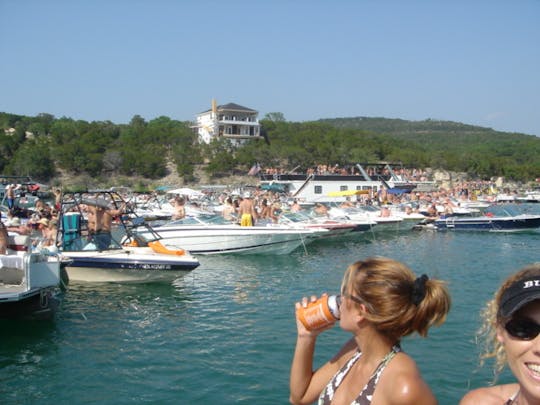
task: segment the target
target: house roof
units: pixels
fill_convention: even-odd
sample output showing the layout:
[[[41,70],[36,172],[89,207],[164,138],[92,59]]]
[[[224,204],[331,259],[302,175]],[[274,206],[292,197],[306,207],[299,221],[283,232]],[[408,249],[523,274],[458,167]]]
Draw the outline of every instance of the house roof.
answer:
[[[231,111],[246,112],[257,113],[257,111],[237,104],[235,103],[227,103],[229,104],[219,105],[217,106],[217,110],[220,111]],[[211,109],[209,109],[202,112],[200,113],[202,114],[211,111]]]
[[[240,105],[233,103],[229,103],[227,104],[218,106],[217,109],[220,110],[229,110],[240,111],[253,112],[257,112],[257,111]]]

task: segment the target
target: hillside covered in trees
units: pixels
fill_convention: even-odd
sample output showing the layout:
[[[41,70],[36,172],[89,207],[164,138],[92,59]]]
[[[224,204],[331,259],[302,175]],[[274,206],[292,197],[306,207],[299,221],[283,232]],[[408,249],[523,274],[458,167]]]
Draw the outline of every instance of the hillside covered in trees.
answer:
[[[499,176],[525,182],[540,177],[540,138],[522,134],[498,132],[491,129],[451,122],[430,120],[417,122],[393,119],[360,117],[352,118],[324,119],[311,122],[287,122],[281,113],[270,113],[260,121],[267,140],[255,140],[235,149],[224,139],[216,140],[209,145],[199,144],[189,122],[178,121],[164,116],[147,121],[136,114],[128,124],[116,124],[109,121],[86,121],[44,114],[33,117],[4,113],[0,114],[0,174],[27,175],[39,181],[54,183],[60,173],[76,176],[84,175],[101,185],[114,185],[117,177],[144,179],[149,184],[167,175],[167,166],[172,162],[186,183],[197,182],[195,167],[203,166],[208,174],[214,178],[246,173],[256,161],[263,167],[278,167],[287,170],[297,167],[305,168],[323,163],[344,165],[349,163],[387,161],[402,162],[404,166],[466,172],[473,177],[484,178]]]

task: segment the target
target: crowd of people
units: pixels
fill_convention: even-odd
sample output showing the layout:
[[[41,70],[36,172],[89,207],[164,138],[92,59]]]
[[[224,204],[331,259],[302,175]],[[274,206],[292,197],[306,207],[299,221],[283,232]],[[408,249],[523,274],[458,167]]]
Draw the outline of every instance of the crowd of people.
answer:
[[[53,189],[54,201],[52,205],[46,201],[38,198],[33,201],[34,205],[28,218],[21,220],[20,211],[20,207],[15,203],[16,199],[15,191],[20,190],[22,186],[11,184],[6,187],[6,200],[8,209],[4,217],[0,217],[0,253],[6,254],[7,250],[2,248],[9,245],[9,232],[30,237],[34,248],[39,249],[55,246],[57,233],[61,193],[60,189]],[[19,203],[24,202],[27,198],[24,192],[19,195]]]
[[[403,338],[415,333],[425,338],[430,328],[444,323],[451,306],[451,298],[445,282],[424,274],[419,276],[403,263],[389,258],[373,257],[352,263],[345,271],[341,285],[338,324],[352,335],[325,364],[313,370],[317,338],[333,326],[334,322],[314,330],[307,329],[296,315],[296,340],[290,373],[290,402],[294,404],[408,404],[437,404],[436,397],[422,376],[413,358],[402,350],[400,343]],[[517,382],[473,389],[462,398],[460,404],[540,404],[540,266],[540,262],[525,267],[506,279],[482,312],[484,322],[479,333],[486,339],[486,349],[480,360],[495,358],[495,375],[508,365]],[[256,188],[234,195],[223,193],[218,198],[222,204],[221,215],[244,226],[252,226],[263,220],[276,221],[283,210],[298,211],[303,209],[299,201],[285,197],[281,193]],[[31,236],[40,248],[55,245],[61,200],[61,190],[55,189],[52,204],[37,198],[32,215],[24,223],[15,213],[16,205],[10,203],[6,218],[0,218],[0,254],[6,254],[9,241],[8,232]],[[472,197],[474,184],[461,183],[452,188],[392,195],[382,188],[374,195],[357,195],[356,200],[346,199],[343,204],[367,204],[386,205],[420,202],[427,203],[430,208],[441,203],[448,209]],[[116,209],[95,203],[81,206],[88,221],[89,232],[93,234],[100,250],[110,243],[111,228],[114,218],[125,213],[125,203]],[[186,216],[187,198],[177,196],[170,201],[174,208],[173,219]],[[306,307],[319,299],[315,296],[301,298],[295,305],[296,309]],[[317,203],[312,210],[326,216],[328,207]]]
[[[6,215],[0,217],[0,254],[5,254],[9,245],[9,234],[29,236],[34,250],[40,250],[44,249],[56,251],[58,243],[57,237],[61,206],[62,193],[59,188],[53,188],[52,193],[52,200],[48,201],[40,198],[34,198],[32,209],[22,210],[20,205],[26,202],[27,197],[22,193],[18,194],[17,203],[10,203]],[[108,205],[90,204],[80,204],[76,209],[80,210],[87,222],[88,235],[99,250],[109,248],[111,241],[111,232],[114,220],[125,211],[125,204],[117,208]],[[6,190],[17,190],[17,187],[13,186]],[[6,194],[6,199],[10,194]]]
[[[298,201],[294,200],[291,206],[284,206],[283,198],[280,194],[275,192],[262,190],[258,187],[251,191],[246,191],[237,195],[232,195],[223,193],[217,198],[221,205],[220,211],[222,216],[227,220],[234,222],[238,222],[241,226],[253,226],[260,222],[270,222],[277,223],[280,215],[285,208],[294,212],[302,209]]]
[[[333,165],[325,164],[319,164],[305,169],[305,174],[309,175],[313,174],[318,175],[355,175],[359,176],[362,174],[357,165],[349,165],[341,166],[338,164]],[[428,172],[425,170],[414,168],[408,169],[400,167],[392,170],[394,175],[401,180],[420,181],[429,181],[433,180]],[[381,178],[388,181],[392,176],[391,170],[383,165],[370,166],[368,165],[365,169],[366,174],[372,178],[377,179]],[[268,167],[262,170],[265,176],[275,176],[285,174],[297,174],[296,170],[289,171],[279,167]]]
[[[449,188],[440,187],[433,191],[415,191],[408,193],[390,193],[387,188],[382,187],[375,191],[371,190],[365,194],[360,194],[345,198],[341,203],[341,207],[378,206],[381,210],[381,216],[389,213],[388,207],[402,207],[409,212],[420,212],[429,218],[436,218],[440,216],[448,216],[454,214],[457,208],[475,201],[477,196],[475,191],[478,186],[477,182],[460,182]],[[302,202],[289,195],[281,192],[265,190],[259,187],[255,187],[248,192],[233,194],[221,193],[218,200],[222,207],[221,213],[228,220],[241,222],[242,215],[244,218],[244,226],[247,222],[247,215],[251,216],[250,224],[254,225],[258,221],[267,221],[278,222],[280,214],[285,211],[297,212],[303,209]],[[328,216],[328,205],[323,203],[315,203],[309,210],[314,214]],[[183,201],[181,206],[190,205],[189,201]]]

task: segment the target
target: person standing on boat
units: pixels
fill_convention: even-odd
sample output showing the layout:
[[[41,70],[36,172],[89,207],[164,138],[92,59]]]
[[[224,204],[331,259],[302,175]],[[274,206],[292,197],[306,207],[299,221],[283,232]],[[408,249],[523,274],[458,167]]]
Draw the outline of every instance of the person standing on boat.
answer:
[[[116,216],[120,215],[124,212],[125,204],[124,204],[118,209],[102,206],[97,204],[88,206],[88,229],[98,250],[104,250],[109,248],[112,239],[111,232],[113,220]]]
[[[486,349],[481,358],[481,364],[487,358],[495,358],[495,376],[497,376],[507,363],[517,381],[516,383],[493,385],[476,389],[469,392],[460,400],[460,405],[493,404],[502,404],[506,405],[517,404],[527,405],[540,404],[540,262],[525,267],[505,280],[496,293],[493,299],[487,303],[482,313],[483,325],[478,334],[486,338]]]
[[[302,208],[300,204],[299,204],[297,199],[294,199],[290,209],[291,212],[298,212],[302,210]]]
[[[313,212],[316,216],[320,216],[327,217],[329,216],[328,210],[329,211],[327,206],[321,203],[316,203],[314,209],[313,208]]]
[[[229,196],[227,196],[224,202],[221,213],[224,219],[229,221],[233,221],[235,218],[235,207],[234,209],[232,198]]]
[[[252,198],[250,193],[245,193],[243,198],[239,205],[239,209],[240,225],[243,226],[254,226],[257,216]]]
[[[334,325],[324,326],[314,330],[307,330],[297,316],[297,338],[290,376],[290,403],[295,404],[310,404],[318,400],[318,404],[380,404],[420,405],[437,403],[435,396],[422,378],[415,361],[401,350],[400,343],[401,338],[416,332],[425,338],[431,326],[443,324],[450,307],[450,296],[443,281],[430,279],[425,275],[418,277],[405,265],[389,258],[375,257],[353,263],[347,268],[341,285],[340,327],[354,336],[344,344],[334,357],[314,372],[313,361],[316,342],[318,335]],[[305,296],[296,306],[297,311],[309,304]],[[317,301],[314,295],[309,301]]]
[[[185,218],[186,214],[185,207],[185,201],[184,197],[178,196],[173,200],[173,202],[174,212],[171,218],[172,220],[176,220]]]
[[[15,195],[15,190],[20,187],[18,185],[17,188],[14,184],[10,184],[6,186],[6,198],[8,209],[11,213],[15,207],[15,200],[16,196]]]
[[[53,193],[55,197],[54,209],[58,212],[60,212],[61,208],[62,192],[60,188],[54,188],[53,191]]]

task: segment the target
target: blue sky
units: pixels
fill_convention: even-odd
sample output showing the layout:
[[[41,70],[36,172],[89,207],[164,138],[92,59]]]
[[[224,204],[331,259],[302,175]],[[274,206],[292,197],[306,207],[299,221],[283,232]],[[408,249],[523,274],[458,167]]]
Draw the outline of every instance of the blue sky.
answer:
[[[540,0],[371,1],[355,0],[288,0],[192,0],[0,0],[0,111],[33,116],[42,112],[90,121],[110,120],[115,123],[126,123],[137,114],[148,120],[164,115],[177,120],[194,120],[196,114],[210,108],[212,97],[220,104],[234,102],[260,111],[260,118],[270,112],[282,112],[288,121],[305,121],[323,118],[366,116],[423,120],[428,118],[455,121],[493,128],[497,130],[540,135]]]

